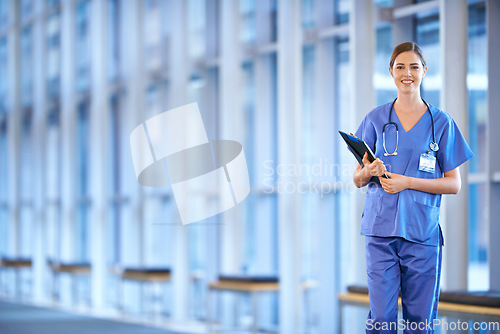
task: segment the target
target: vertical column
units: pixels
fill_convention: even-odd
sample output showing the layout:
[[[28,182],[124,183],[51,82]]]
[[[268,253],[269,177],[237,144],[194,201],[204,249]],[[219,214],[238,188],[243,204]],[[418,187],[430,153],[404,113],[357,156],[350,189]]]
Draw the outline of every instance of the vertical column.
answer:
[[[404,42],[410,41],[414,41],[414,22],[413,17],[404,17],[402,18],[395,18],[393,26],[393,38],[392,36],[394,46]],[[405,6],[410,5],[414,2],[411,0],[394,0],[394,8],[402,7]]]
[[[464,135],[467,139],[467,123],[468,111],[466,78],[467,74],[467,1],[440,0],[440,38],[442,73],[445,83],[441,88],[441,102],[443,110],[447,111],[454,119]],[[447,289],[456,290],[467,289],[468,239],[468,181],[467,164],[460,167],[463,187],[457,196],[447,196],[445,210],[446,220],[444,221],[445,229],[445,237],[452,242],[447,242],[447,247],[443,248],[445,261],[446,275],[443,284]]]
[[[301,162],[301,117],[302,95],[302,39],[301,16],[301,2],[297,0],[279,0],[278,34],[278,163],[298,166]],[[301,237],[301,196],[298,191],[293,193],[278,194],[278,220],[279,264],[280,284],[279,307],[280,333],[300,333],[303,328],[303,311],[301,280],[301,260],[302,256]],[[279,179],[286,183],[299,184],[300,176],[284,176]]]
[[[217,36],[218,31],[219,17],[218,13],[219,9],[219,0],[206,0],[206,27],[207,27],[205,36],[206,50],[206,57],[210,60],[212,60],[218,56],[219,36]]]
[[[108,139],[109,117],[107,49],[108,51],[107,35],[107,1],[94,0],[91,4],[91,14],[90,37],[92,42],[91,59],[91,81],[90,130],[90,150],[89,159],[90,165],[90,197],[92,201],[90,216],[90,242],[88,246],[90,250],[91,272],[91,298],[93,307],[98,309],[104,307],[105,301],[106,265],[106,246],[107,204],[107,199],[109,180],[109,171],[107,167],[110,160]]]
[[[8,187],[9,215],[9,238],[8,255],[13,256],[19,255],[19,204],[20,172],[20,117],[21,113],[20,92],[20,33],[19,12],[19,1],[9,1],[9,17],[12,18],[14,28],[8,33],[8,58],[10,62],[8,78],[9,90],[9,97],[8,140],[8,159],[9,181]]]
[[[33,261],[32,275],[34,284],[33,289],[34,300],[39,301],[43,301],[44,297],[44,282],[46,267],[46,253],[47,229],[44,211],[44,198],[45,152],[45,95],[45,73],[44,69],[45,57],[44,47],[45,43],[45,20],[43,14],[43,2],[37,2],[34,9],[36,18],[33,27],[33,64],[34,70],[33,81],[34,85],[33,122],[32,150],[33,164],[31,164],[33,176],[33,188],[34,192],[33,201],[33,232],[34,244],[32,257]]]
[[[488,85],[488,140],[488,164],[487,169],[489,182],[488,185],[488,200],[487,205],[489,209],[489,253],[488,251],[490,290],[500,290],[500,265],[498,260],[500,257],[500,244],[495,236],[500,235],[500,224],[498,224],[498,218],[500,214],[500,157],[498,153],[498,143],[500,143],[500,133],[496,128],[500,123],[500,115],[498,108],[500,101],[500,84],[497,79],[500,75],[500,69],[496,64],[500,50],[500,39],[498,38],[500,31],[500,2],[495,0],[488,0],[486,9],[487,23]]]
[[[219,100],[218,96],[219,88],[219,75],[217,67],[205,68],[206,86],[203,92],[203,99],[206,110],[201,110],[202,114],[208,112],[206,115],[210,115],[210,118],[204,118],[205,126],[209,140],[218,138],[219,134],[218,113],[219,115]],[[219,33],[220,29],[219,10],[219,0],[207,0],[206,5],[206,29],[205,33],[206,39],[206,51],[205,60],[211,62],[218,58],[220,51],[219,45],[220,37]],[[206,243],[207,264],[205,269],[203,278],[208,282],[215,281],[220,270],[220,258],[221,254],[220,237],[220,225],[206,227],[206,232],[204,236]],[[203,284],[203,280],[199,283]],[[220,219],[220,215],[219,217],[215,219]]]
[[[188,99],[187,91],[189,74],[188,59],[188,52],[187,3],[183,1],[173,1],[170,5],[170,16],[172,27],[170,55],[172,105],[176,106],[180,106],[187,103]],[[186,320],[188,316],[189,286],[190,281],[189,276],[187,227],[183,226],[179,224],[172,229],[172,240],[174,240],[173,251],[174,251],[172,279],[173,291],[173,310],[172,315],[175,321],[181,321]]]
[[[321,245],[321,252],[319,252],[319,261],[318,278],[319,282],[328,282],[328,284],[321,284],[317,287],[318,293],[312,292],[319,298],[313,302],[308,302],[310,308],[309,312],[314,312],[318,314],[320,320],[317,329],[319,333],[335,333],[338,327],[337,322],[338,317],[332,315],[339,313],[338,303],[334,302],[337,298],[338,288],[338,277],[345,273],[339,273],[340,263],[336,254],[339,247],[333,240],[338,240],[339,227],[341,222],[333,222],[329,219],[320,219],[319,226],[319,234],[320,238],[318,241]],[[331,129],[335,123],[334,94],[335,90],[334,69],[335,60],[334,43],[334,38],[326,40],[320,40],[316,45],[315,92],[315,123],[319,126],[317,138],[322,138],[318,142],[320,155],[327,165],[333,164],[335,160],[332,145],[338,135]],[[317,22],[320,28],[332,26],[335,16],[334,3],[326,0],[321,0],[316,9]],[[330,194],[331,199],[324,198],[319,201],[319,217],[334,217],[331,205],[335,199]],[[328,178],[332,176],[327,171],[324,176]]]
[[[374,106],[375,97],[372,79],[374,72],[375,46],[375,34],[373,14],[373,1],[367,0],[353,0],[351,10],[349,33],[350,43],[350,57],[349,61],[351,73],[351,88],[350,103],[354,117],[354,123],[353,128],[357,129],[363,118]],[[351,201],[351,220],[356,223],[352,226],[350,233],[351,245],[350,249],[354,266],[352,277],[357,281],[366,282],[366,269],[365,252],[363,239],[359,236],[361,228],[361,218],[364,205],[364,193],[365,189],[356,191],[352,196]],[[357,333],[365,331],[364,323],[358,323],[352,325]],[[362,92],[362,99],[357,92]],[[360,78],[368,78],[367,81]],[[356,314],[359,316],[359,310]]]
[[[219,118],[220,138],[235,140],[241,143],[245,150],[244,124],[242,94],[241,43],[239,35],[241,29],[240,22],[239,2],[228,0],[221,0],[220,7],[221,26],[219,31],[221,47],[220,54],[219,80],[220,84],[219,99],[220,103]],[[237,273],[241,270],[243,253],[241,245],[244,237],[243,231],[242,206],[236,207],[220,215],[221,226],[220,230],[221,250],[220,269],[222,273]],[[235,296],[221,296],[223,308],[222,313],[224,318],[221,322],[226,323],[230,321],[235,305]]]
[[[272,118],[274,112],[273,103],[273,95],[275,91],[273,85],[272,75],[273,67],[271,55],[263,55],[256,58],[254,66],[255,93],[254,128],[254,134],[260,143],[273,143],[273,138],[274,132]],[[267,197],[257,198],[256,201],[262,201],[260,208],[261,209],[254,213],[255,225],[255,233],[262,242],[257,248],[255,257],[258,261],[255,268],[260,272],[273,272],[273,251],[275,244],[273,239],[274,233],[274,229],[267,224],[262,224],[268,217],[270,210],[264,205],[265,201],[269,201],[271,197],[267,198]],[[262,174],[264,169],[263,164],[266,160],[271,158],[274,148],[269,145],[261,145],[254,153],[254,167],[248,171],[256,176],[257,183],[257,187],[261,185],[261,181],[267,177]]]
[[[220,125],[220,137],[224,139],[229,139],[244,143],[244,131],[239,131],[242,127],[242,118],[237,116],[242,113],[241,92],[241,60],[239,34],[240,29],[239,18],[238,3],[230,0],[221,0],[221,15],[220,42],[221,43],[219,76],[220,88],[219,94],[220,106],[220,115],[219,119]],[[221,215],[222,228],[221,229],[221,243],[221,271],[226,273],[229,272],[237,272],[241,266],[240,240],[241,220],[241,210],[238,206]]]
[[[271,2],[266,0],[257,0],[256,5],[256,38],[257,44],[264,45],[271,41],[271,34],[272,30],[270,16],[270,10]]]
[[[75,182],[76,178],[75,151],[75,92],[75,48],[74,44],[75,36],[75,15],[72,1],[62,1],[61,16],[61,85],[60,89],[61,95],[61,138],[64,138],[61,144],[61,169],[62,173],[61,188],[61,254],[62,260],[68,261],[73,259],[75,250],[73,246],[74,241],[75,217]]]
[[[338,327],[337,323],[338,317],[333,316],[339,312],[338,303],[334,302],[337,298],[339,282],[338,277],[346,273],[339,272],[340,265],[337,254],[339,247],[335,241],[339,239],[339,232],[342,222],[334,221],[330,219],[335,217],[332,207],[336,195],[330,194],[319,200],[319,217],[323,217],[318,221],[319,230],[317,234],[321,238],[317,241],[321,246],[321,253],[319,251],[318,282],[329,282],[326,284],[322,283],[311,293],[319,297],[312,302],[306,301],[310,308],[309,312],[319,315],[320,320],[317,329],[319,333],[335,333]],[[332,124],[335,128],[339,128],[335,123],[335,100],[333,92],[335,92],[335,77],[334,73],[335,55],[335,38],[325,40],[321,40],[316,44],[315,63],[316,61],[315,76],[315,122],[319,130],[317,136],[321,160],[328,166],[335,162],[335,153],[332,149],[332,144],[338,136],[336,131],[332,131]],[[335,16],[334,5],[331,1],[321,0],[315,10],[319,28],[331,27]],[[326,171],[322,178],[329,179],[335,176]]]
[[[124,23],[120,29],[121,49],[122,60],[119,72],[124,82],[126,94],[123,95],[123,126],[125,130],[127,140],[125,146],[129,147],[129,138],[130,133],[134,128],[145,120],[144,102],[145,94],[144,76],[143,9],[143,0],[132,0],[121,3],[120,8]],[[125,265],[138,264],[143,258],[142,226],[144,221],[143,210],[144,190],[137,181],[133,167],[129,148],[126,156],[130,167],[123,169],[124,179],[130,182],[124,182],[124,193],[131,198],[131,217],[124,216],[122,235],[117,237],[122,238],[121,244],[128,246],[119,250],[121,254],[120,258],[126,261]]]
[[[374,106],[374,87],[371,79],[374,72],[375,46],[375,33],[373,15],[373,2],[369,0],[353,0],[352,4],[350,28],[349,32],[350,42],[350,48],[351,90],[350,102],[354,119],[354,128],[356,129],[364,117]],[[360,243],[359,235],[361,228],[361,216],[364,204],[364,198],[358,190],[353,196],[351,217],[354,223],[351,232],[351,236],[353,241],[351,249],[352,255],[356,268],[354,274],[354,278],[364,281],[366,280],[365,258],[364,247]],[[362,92],[362,99],[360,96],[357,92]]]

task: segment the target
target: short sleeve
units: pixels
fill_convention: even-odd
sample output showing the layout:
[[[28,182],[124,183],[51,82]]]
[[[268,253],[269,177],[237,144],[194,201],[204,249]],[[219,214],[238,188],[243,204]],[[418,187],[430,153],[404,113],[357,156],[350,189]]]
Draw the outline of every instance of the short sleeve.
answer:
[[[473,157],[473,153],[470,148],[453,119],[450,119],[447,123],[439,143],[439,149],[437,152],[437,158],[443,173],[448,172],[458,167],[465,162]]]
[[[368,116],[366,116],[363,120],[356,132],[355,136],[366,142],[373,152],[377,151],[376,150],[375,144],[377,139],[376,132],[372,123],[368,118]]]

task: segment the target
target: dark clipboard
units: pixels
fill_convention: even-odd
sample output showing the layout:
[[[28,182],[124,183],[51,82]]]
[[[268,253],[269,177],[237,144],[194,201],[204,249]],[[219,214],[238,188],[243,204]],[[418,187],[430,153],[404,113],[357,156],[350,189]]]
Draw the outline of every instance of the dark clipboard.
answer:
[[[362,140],[358,138],[351,134],[348,134],[342,131],[339,131],[340,134],[345,141],[349,149],[353,154],[360,165],[364,168],[364,165],[362,161],[364,156],[365,152],[369,152],[367,157],[370,162],[372,162],[376,159],[374,154],[368,145]],[[380,183],[378,177],[372,177],[371,182]],[[389,178],[385,173],[381,177]]]

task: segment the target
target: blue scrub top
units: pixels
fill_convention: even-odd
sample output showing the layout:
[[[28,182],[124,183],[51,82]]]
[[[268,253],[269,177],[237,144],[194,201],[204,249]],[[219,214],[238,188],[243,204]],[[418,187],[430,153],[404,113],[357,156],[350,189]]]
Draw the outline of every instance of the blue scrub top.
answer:
[[[389,121],[389,112],[393,102],[375,108],[366,115],[356,133],[357,137],[365,141],[373,151],[376,157],[382,159],[389,172],[420,178],[441,178],[445,172],[451,171],[471,158],[473,154],[451,116],[431,105],[430,110],[434,118],[435,132],[435,137],[440,149],[436,152],[431,152],[436,158],[435,172],[431,173],[419,170],[420,155],[428,151],[432,138],[432,128],[431,117],[427,111],[409,131],[405,131],[393,109],[391,120],[397,124],[399,132],[398,154],[394,156],[384,156],[382,133],[383,125]],[[396,194],[387,194],[379,184],[369,183],[362,220],[361,235],[387,237],[401,237],[413,242],[429,245],[438,245],[440,241],[439,213],[442,195],[428,193],[410,189],[404,190]],[[387,152],[392,153],[396,145],[396,131],[394,126],[387,126],[385,135]]]

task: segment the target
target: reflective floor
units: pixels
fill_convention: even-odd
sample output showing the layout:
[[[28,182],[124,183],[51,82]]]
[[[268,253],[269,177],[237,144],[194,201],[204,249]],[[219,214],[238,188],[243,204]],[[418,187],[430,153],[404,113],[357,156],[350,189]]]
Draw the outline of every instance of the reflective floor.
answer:
[[[5,334],[87,334],[174,334],[180,334],[180,332],[175,332],[153,327],[98,318],[76,314],[63,311],[3,301],[0,301],[0,333]]]

